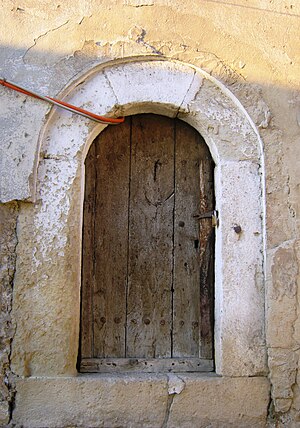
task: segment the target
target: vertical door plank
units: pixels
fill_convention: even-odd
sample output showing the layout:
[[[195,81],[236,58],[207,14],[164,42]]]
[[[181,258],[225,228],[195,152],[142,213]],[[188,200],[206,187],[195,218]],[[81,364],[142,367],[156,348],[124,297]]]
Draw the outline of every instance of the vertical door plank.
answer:
[[[173,342],[173,357],[202,357],[202,316],[206,315],[207,308],[201,300],[202,288],[206,287],[206,277],[204,273],[203,257],[207,243],[207,237],[206,232],[202,231],[202,227],[193,216],[207,208],[213,209],[211,194],[207,197],[203,192],[207,192],[212,184],[206,174],[207,170],[212,170],[212,163],[208,149],[201,136],[193,128],[180,121],[176,121],[176,136],[175,163],[176,173],[175,196],[174,239],[175,246],[174,251],[174,306],[173,315],[174,319]],[[211,232],[211,220],[208,220],[209,230]],[[204,197],[205,203],[201,202]]]
[[[96,179],[95,156],[95,146],[94,142],[91,146],[85,161],[85,190],[83,212],[83,224],[82,247],[82,267],[81,306],[81,358],[88,358],[92,355],[93,345],[93,302],[92,298],[94,275],[94,226],[95,204],[95,183]]]
[[[174,241],[174,304],[173,357],[198,357],[200,342],[200,296],[199,237],[198,225],[193,217],[199,210],[199,149],[201,142],[197,133],[185,123],[176,121],[175,166],[176,171],[175,194]]]
[[[203,358],[213,358],[213,328],[214,294],[214,249],[215,235],[211,223],[211,219],[202,219],[199,224],[200,258],[200,312],[201,326],[200,333],[201,339],[200,356]],[[200,161],[199,167],[200,179],[200,213],[214,210],[215,204],[213,178],[213,162],[210,155],[207,150],[203,155]]]
[[[96,195],[95,230],[95,284],[93,300],[94,304],[94,357],[125,357],[126,294],[127,270],[128,212],[129,188],[130,150],[130,118],[124,124],[110,127],[101,134],[95,142],[96,146],[97,168]]]
[[[174,186],[174,128],[173,121],[169,118],[150,115],[134,116],[132,127],[132,156],[130,198],[129,236],[129,267],[128,290],[127,337],[127,357],[152,358],[167,357],[171,356],[171,329],[172,299],[171,295],[172,283]]]

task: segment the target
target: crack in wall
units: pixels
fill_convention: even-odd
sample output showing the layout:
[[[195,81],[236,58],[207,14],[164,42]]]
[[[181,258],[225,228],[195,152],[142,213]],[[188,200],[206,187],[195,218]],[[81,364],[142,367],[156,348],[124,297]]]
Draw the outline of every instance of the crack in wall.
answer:
[[[194,83],[196,78],[196,71],[194,71],[193,76],[191,80],[191,82],[181,103],[177,110],[176,117],[178,117],[179,113],[186,112],[182,107],[186,102],[188,94],[189,94]],[[191,103],[197,98],[202,86],[202,81],[200,85],[200,86],[197,90],[193,95],[193,98],[188,102]]]
[[[57,30],[61,28],[69,23],[69,19],[62,24],[52,29],[48,30],[44,33],[40,35],[36,38],[34,39],[34,43],[28,48],[22,56],[22,59],[24,63],[26,59],[26,57],[30,51],[31,50],[36,46],[39,41],[40,40],[44,37],[48,35],[48,34]]]
[[[267,251],[270,253],[276,252],[276,250],[282,248],[286,248],[294,244],[297,240],[297,238],[292,238],[281,242],[280,243],[268,248]]]
[[[166,408],[164,420],[162,424],[161,428],[167,428],[170,416],[171,410],[175,396],[175,393],[171,394],[171,395],[169,394],[168,396]]]
[[[115,91],[113,85],[108,76],[105,70],[104,69],[103,74],[114,96],[116,101],[113,107],[113,111],[116,116],[124,114],[123,113],[123,112],[119,102],[119,100]]]
[[[185,384],[184,380],[177,375],[173,374],[168,374],[167,378],[168,398],[167,399],[165,414],[163,422],[161,428],[167,428],[168,426],[169,421],[174,400],[176,394],[180,394],[185,388],[186,384]]]
[[[288,175],[287,178],[286,182],[287,194],[287,202],[288,210],[290,214],[290,216],[294,219],[296,219],[296,212],[293,206],[293,204],[290,199],[291,197],[291,192],[290,179],[290,175]],[[296,230],[295,233],[296,235]]]

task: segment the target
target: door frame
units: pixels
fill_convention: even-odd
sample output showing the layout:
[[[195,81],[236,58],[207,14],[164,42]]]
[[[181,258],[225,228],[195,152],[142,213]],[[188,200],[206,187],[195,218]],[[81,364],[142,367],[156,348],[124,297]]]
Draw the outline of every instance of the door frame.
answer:
[[[205,139],[216,165],[215,182],[216,206],[220,216],[220,225],[216,233],[215,282],[215,351],[216,373],[226,376],[254,376],[266,373],[266,353],[264,325],[265,237],[265,185],[263,147],[257,129],[241,104],[227,88],[208,74],[192,65],[154,56],[124,59],[99,65],[72,83],[61,95],[67,102],[77,105],[92,104],[89,109],[101,113],[128,115],[148,112],[179,118],[193,126]],[[18,322],[12,346],[12,369],[18,375],[23,376],[27,371],[26,355],[30,355],[30,372],[32,376],[75,375],[79,333],[82,203],[84,184],[84,159],[91,143],[106,126],[61,110],[53,108],[41,132],[35,172],[32,181],[38,203],[21,211],[19,219],[19,249],[26,247],[22,261],[18,261],[15,280],[13,316]],[[34,306],[32,299],[32,281],[34,281]],[[30,327],[26,321],[29,311],[31,315]],[[33,274],[28,278],[29,265]],[[28,330],[34,331],[34,335],[28,335]],[[24,337],[28,338],[24,350]]]

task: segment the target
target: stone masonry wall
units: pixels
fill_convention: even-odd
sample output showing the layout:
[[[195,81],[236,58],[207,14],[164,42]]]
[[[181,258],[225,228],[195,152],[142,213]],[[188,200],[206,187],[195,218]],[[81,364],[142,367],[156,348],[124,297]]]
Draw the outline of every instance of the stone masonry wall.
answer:
[[[96,65],[113,59],[139,55],[161,55],[189,63],[202,68],[224,83],[242,103],[258,128],[265,147],[267,229],[266,300],[266,333],[268,352],[269,376],[271,383],[271,401],[269,409],[269,427],[297,427],[300,423],[300,376],[299,372],[300,340],[299,262],[300,258],[299,210],[300,198],[300,132],[300,53],[299,44],[300,22],[300,3],[295,0],[185,0],[102,0],[74,1],[2,0],[1,5],[0,52],[1,76],[49,96],[55,96],[76,76]],[[49,109],[46,103],[0,88],[0,126],[1,132],[0,155],[0,245],[0,305],[0,425],[5,426],[9,421],[13,396],[13,382],[9,371],[10,343],[15,330],[10,321],[11,300],[16,258],[18,201],[30,201],[32,193],[32,174],[39,133]]]
[[[17,243],[16,229],[16,225],[18,210],[18,203],[12,203],[0,206],[0,258],[1,262],[0,269],[0,425],[8,423],[10,417],[10,413],[13,397],[13,383],[10,371],[10,346],[14,331],[11,321],[10,315],[12,304],[12,291],[15,268],[16,256],[15,251]]]

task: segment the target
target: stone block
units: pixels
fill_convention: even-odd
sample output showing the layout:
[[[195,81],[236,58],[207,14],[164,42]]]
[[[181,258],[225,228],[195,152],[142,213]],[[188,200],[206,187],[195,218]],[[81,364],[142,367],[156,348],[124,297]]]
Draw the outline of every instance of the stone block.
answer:
[[[221,182],[218,187],[219,191],[216,196],[220,219],[220,226],[216,232],[216,258],[217,262],[216,275],[216,354],[217,373],[228,376],[233,375],[246,376],[255,375],[266,372],[266,363],[264,318],[263,256],[262,252],[263,232],[261,222],[262,207],[259,198],[260,188],[258,167],[256,163],[242,161],[244,162],[226,162],[221,164],[217,179]],[[219,337],[219,327],[222,323],[222,341]],[[240,231],[236,232],[235,227],[240,227]],[[218,260],[222,260],[222,263],[218,264]],[[218,289],[221,285],[222,280],[222,289]],[[235,203],[238,198],[239,204]],[[222,314],[221,318],[218,314]]]
[[[154,61],[129,63],[115,66],[104,71],[112,86],[118,101],[118,104],[126,106],[127,114],[130,114],[153,111],[153,105],[169,106],[164,111],[168,111],[168,116],[175,116],[179,109],[183,104],[189,90],[189,94],[187,101],[195,95],[201,84],[201,79],[194,81],[195,72],[193,68],[186,65],[178,64],[176,62],[158,61]],[[131,104],[136,106],[134,111],[128,111],[128,108]],[[191,91],[191,84],[193,89]]]
[[[222,428],[226,427],[241,428],[265,427],[269,397],[269,384],[266,378],[224,378],[213,375],[180,375],[180,388],[173,393],[174,379],[168,379],[168,375],[126,375],[81,375],[77,377],[37,378],[18,379],[13,423],[24,428],[49,428],[77,426],[93,428],[108,427],[155,428],[159,427],[174,428],[207,427]]]
[[[280,412],[287,412],[291,406],[294,393],[293,388],[296,382],[296,376],[298,364],[298,354],[292,350],[277,348],[271,348],[268,350],[269,360],[268,358],[270,373],[270,381],[272,386],[271,393],[274,403],[275,411]]]
[[[242,428],[265,427],[266,423],[268,402],[269,402],[269,384],[266,378],[226,378],[209,376],[204,376],[200,379],[190,374],[191,375],[180,376],[185,383],[185,388],[181,394],[175,396],[173,401],[167,426],[169,428],[187,428],[196,427],[202,428],[209,427],[220,428],[229,427]]]
[[[273,250],[269,251],[268,256],[267,294],[267,342],[270,347],[275,348],[291,348],[296,345],[295,326],[297,319],[298,304],[297,299],[297,295],[299,276],[298,278],[299,271],[297,255],[295,249],[295,241],[293,240]],[[299,343],[299,334],[298,336],[298,345]]]
[[[246,113],[237,102],[229,91],[221,85],[217,85],[213,78],[203,75],[198,91],[187,99],[185,109],[180,109],[178,116],[193,126],[203,135],[214,156],[216,145],[218,153],[217,156],[223,160],[257,160],[260,156],[261,147],[257,144],[258,136]],[[197,77],[201,75],[197,70]]]
[[[104,427],[158,427],[162,426],[167,401],[166,378],[161,376],[134,377],[130,376],[119,376],[92,375],[70,378],[46,378],[26,379],[18,381],[15,411],[13,417],[14,422],[26,428],[46,428],[77,426],[93,428]]]

